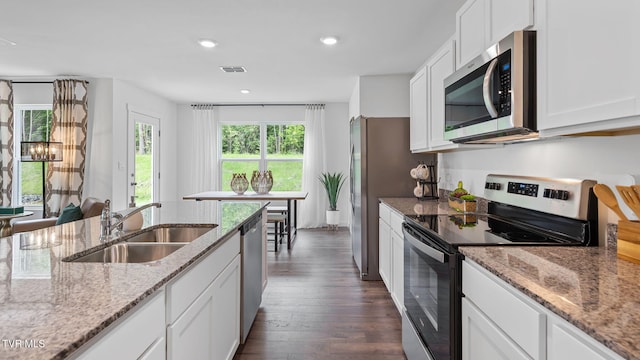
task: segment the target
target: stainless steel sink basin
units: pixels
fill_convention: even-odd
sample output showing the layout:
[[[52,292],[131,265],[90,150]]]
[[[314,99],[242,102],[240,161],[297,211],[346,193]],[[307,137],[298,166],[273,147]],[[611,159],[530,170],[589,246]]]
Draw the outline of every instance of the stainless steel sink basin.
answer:
[[[218,226],[216,224],[212,227],[161,227],[148,230],[124,240],[129,243],[186,243],[191,242]]]
[[[167,256],[187,244],[181,243],[166,244],[150,243],[119,243],[70,261],[73,262],[93,262],[116,263],[141,263],[159,260]]]

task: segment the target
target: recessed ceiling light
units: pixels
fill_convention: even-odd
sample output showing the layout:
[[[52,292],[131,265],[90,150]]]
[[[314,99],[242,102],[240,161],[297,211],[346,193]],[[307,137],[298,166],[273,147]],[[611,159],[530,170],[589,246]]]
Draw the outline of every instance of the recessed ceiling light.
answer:
[[[218,44],[212,40],[206,39],[201,39],[197,42],[203,47],[208,48],[212,48],[216,46]]]
[[[320,39],[321,42],[326,45],[333,45],[337,44],[338,40],[337,37],[331,36],[327,36],[329,37],[324,37]]]
[[[243,94],[249,94],[250,92],[250,90],[248,89],[242,89],[239,91]]]

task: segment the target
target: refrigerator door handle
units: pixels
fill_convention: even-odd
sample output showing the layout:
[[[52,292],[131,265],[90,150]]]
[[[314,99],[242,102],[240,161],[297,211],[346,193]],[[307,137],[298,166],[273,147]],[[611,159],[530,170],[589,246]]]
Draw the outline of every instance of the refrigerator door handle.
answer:
[[[355,215],[355,194],[354,175],[355,177],[354,162],[355,162],[354,155],[355,149],[353,145],[351,149],[350,164],[350,191],[352,214]]]

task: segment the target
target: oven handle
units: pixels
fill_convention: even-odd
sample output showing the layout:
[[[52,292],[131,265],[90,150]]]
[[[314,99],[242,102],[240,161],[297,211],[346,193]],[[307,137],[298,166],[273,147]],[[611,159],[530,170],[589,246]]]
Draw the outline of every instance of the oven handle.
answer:
[[[497,110],[493,104],[492,96],[491,94],[490,87],[491,77],[497,65],[498,59],[499,58],[495,58],[489,65],[485,73],[483,81],[483,93],[484,103],[487,110],[492,118],[497,118],[498,114]]]
[[[445,263],[445,253],[438,250],[425,244],[409,233],[403,228],[403,233],[405,240],[409,242],[413,246],[417,248],[417,249],[431,258],[441,263]]]

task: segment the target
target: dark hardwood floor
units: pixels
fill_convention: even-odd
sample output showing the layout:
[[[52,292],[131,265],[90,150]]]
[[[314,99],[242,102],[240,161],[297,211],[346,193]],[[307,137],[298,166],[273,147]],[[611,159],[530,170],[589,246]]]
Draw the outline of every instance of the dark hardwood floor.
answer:
[[[352,257],[349,230],[336,231],[322,230],[299,230],[291,250],[287,250],[285,244],[278,254],[268,252],[269,277],[262,304],[247,340],[237,351],[234,360],[267,360],[272,359],[301,360],[378,360],[405,359],[401,344],[401,319],[382,281],[361,281]],[[269,241],[269,250],[273,250],[273,243]]]

